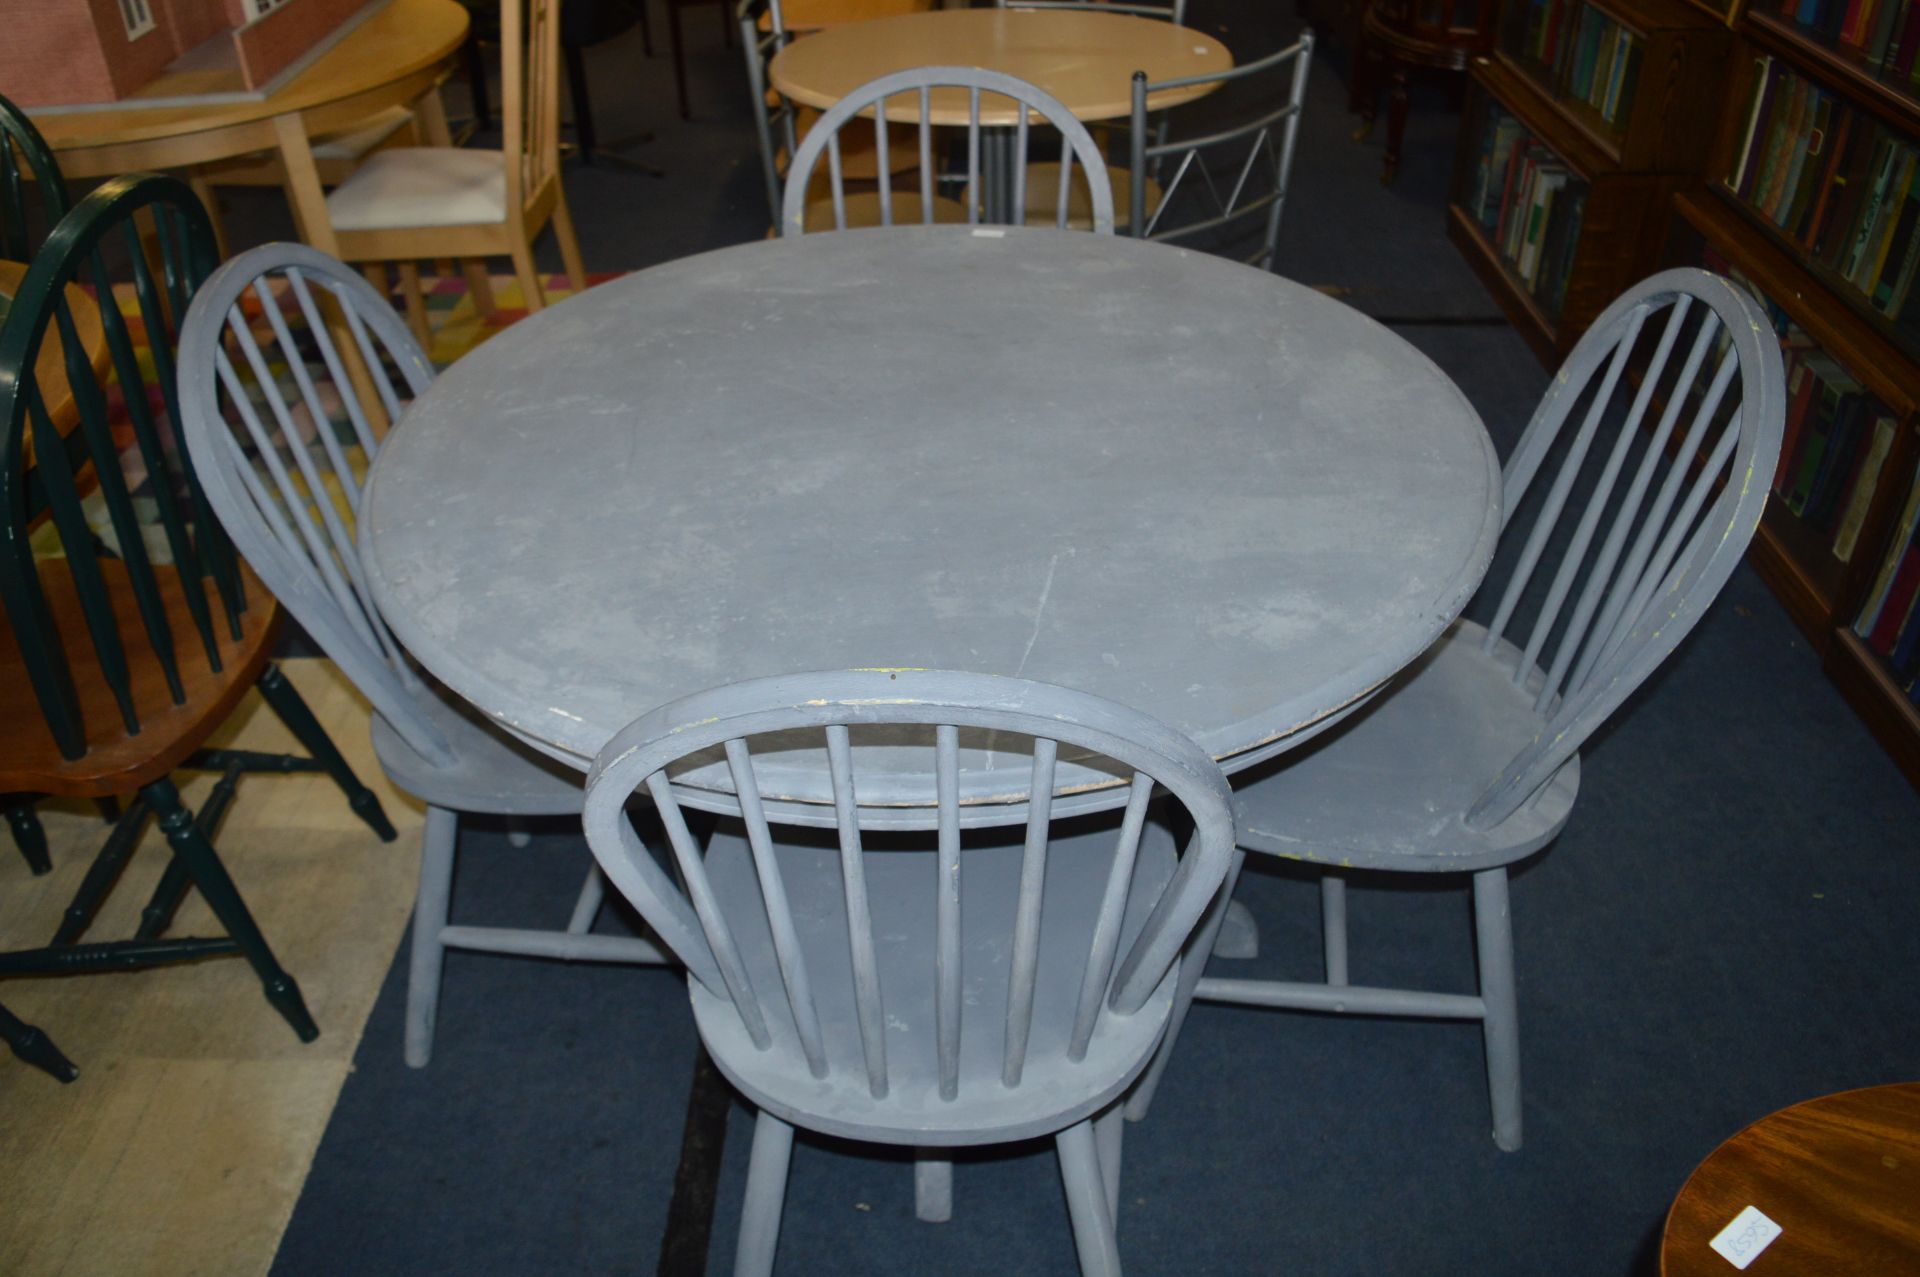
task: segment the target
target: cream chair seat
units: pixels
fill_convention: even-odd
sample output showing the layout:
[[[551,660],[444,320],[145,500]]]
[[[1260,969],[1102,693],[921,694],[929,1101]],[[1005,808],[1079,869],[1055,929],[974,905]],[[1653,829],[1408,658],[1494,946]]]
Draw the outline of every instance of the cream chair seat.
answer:
[[[480,225],[503,222],[507,216],[506,161],[501,151],[432,147],[413,147],[375,153],[327,196],[328,215],[336,231],[399,229],[449,225]]]

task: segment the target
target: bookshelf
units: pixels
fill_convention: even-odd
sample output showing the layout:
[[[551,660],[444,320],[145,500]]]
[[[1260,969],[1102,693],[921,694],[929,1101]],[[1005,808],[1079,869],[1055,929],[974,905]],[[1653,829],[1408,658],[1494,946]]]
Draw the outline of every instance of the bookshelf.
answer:
[[[1673,195],[1696,179],[1713,140],[1730,37],[1724,22],[1682,0],[1517,0],[1505,8],[1496,53],[1472,67],[1467,117],[1458,149],[1448,212],[1449,234],[1505,312],[1544,361],[1557,364],[1607,303],[1653,269],[1660,255]]]
[[[1754,563],[1821,656],[1825,670],[1911,780],[1920,786],[1920,614],[1913,606],[1920,589],[1920,153],[1920,11],[1913,0],[1749,0],[1736,20],[1725,101],[1700,186],[1675,198],[1665,261],[1707,266],[1740,279],[1766,300],[1780,334],[1789,377],[1785,454],[1752,556]]]

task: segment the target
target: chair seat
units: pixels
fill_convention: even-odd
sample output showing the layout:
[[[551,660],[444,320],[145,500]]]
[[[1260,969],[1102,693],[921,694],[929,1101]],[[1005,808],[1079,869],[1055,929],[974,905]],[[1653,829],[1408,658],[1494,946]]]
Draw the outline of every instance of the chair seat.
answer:
[[[998,841],[964,846],[962,936],[963,1001],[958,1099],[940,1100],[933,1016],[935,976],[934,853],[921,850],[868,851],[865,861],[887,1032],[889,1094],[876,1100],[870,1093],[860,1043],[837,849],[829,833],[812,842],[790,829],[777,854],[796,920],[826,1044],[829,1076],[816,1080],[807,1068],[784,993],[749,852],[735,825],[723,825],[710,844],[706,869],[742,952],[774,1042],[764,1053],[753,1045],[732,1002],[689,980],[698,1029],[716,1065],[753,1103],[798,1126],[859,1140],[925,1146],[971,1145],[1051,1134],[1103,1108],[1126,1088],[1148,1060],[1170,1012],[1178,963],[1138,1012],[1125,1018],[1103,1009],[1083,1061],[1069,1062],[1065,1053],[1092,933],[1117,838],[1111,823],[1084,833],[1057,827],[1046,865],[1042,943],[1026,1067],[1018,1087],[1001,1083],[1013,915],[1018,896],[1022,830],[997,831]],[[1123,955],[1176,866],[1173,838],[1163,826],[1148,823],[1118,952]]]
[[[1461,620],[1366,707],[1310,744],[1235,778],[1235,820],[1239,843],[1249,849],[1320,864],[1406,871],[1458,872],[1509,864],[1541,848],[1557,834],[1570,812],[1580,781],[1577,755],[1529,802],[1505,821],[1485,832],[1468,828],[1463,817],[1508,762],[1535,736],[1545,721],[1532,710],[1534,692],[1512,681],[1522,654],[1504,639],[1490,655],[1482,651],[1485,628]],[[1540,675],[1536,668],[1527,682],[1537,689]]]
[[[497,815],[578,815],[582,805],[584,773],[572,770],[502,731],[473,706],[439,685],[430,685],[417,699],[425,714],[450,742],[455,758],[451,764],[425,759],[379,714],[372,715],[371,731],[376,757],[395,784],[426,803],[454,810]]]
[[[317,161],[356,161],[374,150],[397,131],[413,122],[413,114],[403,106],[393,106],[382,111],[348,131],[314,142],[312,152]]]
[[[1053,226],[1057,224],[1057,207],[1060,163],[1050,161],[1028,164],[1025,193],[1025,224],[1031,226]],[[1068,227],[1078,230],[1092,230],[1091,190],[1083,169],[1076,164],[1069,189],[1068,206]],[[1128,168],[1108,165],[1107,170],[1113,196],[1116,230],[1124,230],[1130,226],[1132,172]],[[1160,185],[1149,177],[1147,181],[1146,210],[1150,217],[1159,204],[1162,196]]]
[[[9,620],[0,622],[0,724],[0,790],[96,797],[127,793],[169,774],[239,702],[266,667],[280,606],[243,561],[240,565],[241,588],[249,606],[241,614],[241,635],[234,639],[210,580],[206,587],[222,669],[213,671],[191,615],[178,569],[169,563],[152,566],[173,639],[185,700],[175,705],[157,658],[139,637],[145,634],[127,569],[118,561],[99,563],[119,633],[127,640],[133,700],[142,731],[128,735],[88,634],[78,594],[64,560],[47,559],[37,565],[53,624],[71,664],[89,751],[77,760],[63,759],[36,700]]]
[[[328,214],[336,232],[502,223],[506,217],[506,179],[504,155],[498,151],[437,147],[405,147],[375,153],[327,197]]]

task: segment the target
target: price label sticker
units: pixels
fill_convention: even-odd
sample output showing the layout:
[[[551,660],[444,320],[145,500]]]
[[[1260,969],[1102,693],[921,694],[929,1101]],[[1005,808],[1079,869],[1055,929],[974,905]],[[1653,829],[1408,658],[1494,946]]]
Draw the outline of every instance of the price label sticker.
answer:
[[[1783,1232],[1781,1226],[1750,1204],[1710,1241],[1710,1246],[1737,1269],[1744,1270]]]

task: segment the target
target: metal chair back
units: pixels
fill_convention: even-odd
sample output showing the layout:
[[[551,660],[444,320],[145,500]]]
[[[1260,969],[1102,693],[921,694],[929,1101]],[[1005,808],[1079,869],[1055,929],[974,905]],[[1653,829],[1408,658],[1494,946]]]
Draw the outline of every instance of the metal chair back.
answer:
[[[1015,1087],[1026,1067],[1037,980],[1070,977],[1079,989],[1064,1050],[1072,1061],[1083,1057],[1100,1015],[1133,1015],[1160,985],[1227,871],[1233,840],[1229,790],[1216,765],[1192,741],[1155,720],[1109,701],[1052,685],[952,671],[868,670],[777,676],[713,689],[653,710],[622,731],[603,749],[589,777],[585,813],[587,837],[603,869],[704,988],[733,1004],[753,1045],[763,1053],[797,1041],[790,1067],[825,1079],[830,1062],[812,992],[821,975],[802,960],[801,929],[840,923],[794,913],[776,850],[761,791],[750,741],[775,732],[789,748],[798,732],[821,734],[831,770],[845,926],[865,1085],[875,1099],[889,1094],[889,1050],[934,1050],[942,1099],[957,1100],[971,1088]],[[924,798],[937,832],[937,873],[925,885],[936,898],[934,1043],[903,1040],[903,1024],[925,1024],[925,1016],[889,1008],[876,958],[852,733],[887,725],[933,726],[932,775]],[[996,752],[1031,741],[1032,761],[1018,901],[1004,942],[1011,957],[1006,1022],[976,1026],[962,1014],[961,916],[968,885],[961,843],[959,758],[962,732],[991,731]],[[1042,971],[1047,914],[1042,907],[1056,756],[1063,745],[1104,755],[1130,775],[1127,805],[1089,946],[1070,971]],[[739,804],[784,988],[756,990],[667,773],[676,762],[721,746]],[[1186,807],[1196,830],[1176,870],[1129,945],[1119,943],[1148,807],[1157,782]],[[627,818],[627,805],[638,788],[651,795],[670,844],[679,882],[660,867]],[[961,1077],[962,1032],[1004,1033],[997,1077]],[[769,1032],[773,1017],[787,1021],[793,1031]]]
[[[275,243],[242,253],[209,277],[186,314],[180,346],[180,418],[183,435],[211,507],[257,575],[407,742],[429,760],[450,761],[449,744],[420,706],[421,685],[370,596],[355,534],[369,473],[382,439],[354,387],[356,370],[372,385],[389,422],[433,381],[433,368],[399,316],[358,273],[335,258],[302,245]],[[342,350],[339,335],[351,336],[351,348]]]
[[[1034,84],[1003,73],[972,67],[926,66],[886,75],[859,87],[823,115],[799,147],[789,171],[781,218],[782,235],[803,234],[809,182],[823,151],[827,156],[836,230],[847,228],[846,201],[839,135],[850,120],[871,110],[878,169],[880,224],[894,225],[887,121],[917,125],[919,198],[922,223],[934,223],[936,171],[933,135],[936,91],[964,92],[964,197],[969,225],[979,225],[987,193],[982,162],[998,167],[1011,192],[1001,220],[1019,220],[1023,214],[1032,119],[1035,114],[1058,130],[1062,139],[1054,219],[1060,229],[1068,226],[1075,159],[1084,168],[1091,195],[1093,231],[1111,235],[1114,225],[1112,192],[1103,157],[1089,132],[1060,101]],[[982,96],[1009,99],[1014,103],[1011,137],[983,134]]]
[[[771,91],[767,78],[767,65],[793,37],[784,23],[781,0],[742,0],[736,10],[763,170],[772,218],[779,222],[782,196],[781,161],[794,155],[798,145],[794,106],[784,95]],[[769,21],[765,30],[759,26],[763,14]]]
[[[997,0],[997,7],[1033,10],[1072,10],[1115,13],[1167,20],[1177,25],[1183,25],[1187,0],[1173,0],[1169,3],[1156,3],[1151,0],[1078,0]]]
[[[126,734],[141,731],[134,684],[155,664],[174,704],[185,703],[181,646],[192,640],[174,633],[165,596],[134,500],[128,466],[142,471],[173,568],[209,667],[222,668],[216,625],[239,638],[245,601],[233,548],[209,512],[193,469],[164,439],[159,423],[179,420],[171,334],[195,289],[217,261],[210,221],[191,189],[172,177],[149,175],[117,178],[96,189],[61,221],[34,258],[0,332],[0,409],[7,429],[0,452],[0,593],[43,715],[63,758],[80,759],[89,747],[70,655],[56,629],[30,533],[47,513],[78,597],[99,675],[108,683]],[[110,413],[109,376],[96,371],[80,337],[67,287],[90,286],[97,299],[106,346],[133,447],[124,453]],[[40,385],[41,352],[56,335],[76,419],[67,436]],[[110,254],[125,263],[138,321],[144,329],[154,375],[144,372],[107,263]],[[112,545],[95,535],[83,500],[88,469],[107,519]],[[152,224],[155,270],[136,213]],[[131,593],[133,615],[116,614],[115,600]],[[125,590],[109,584],[109,574],[126,578]]]
[[[1504,637],[1523,650],[1513,677],[1534,692],[1540,730],[1489,786],[1467,815],[1470,826],[1488,828],[1514,812],[1569,759],[1693,628],[1733,571],[1759,522],[1783,437],[1784,385],[1781,356],[1765,312],[1751,294],[1719,276],[1687,267],[1655,274],[1615,300],[1578,343],[1548,391],[1505,469],[1503,517],[1510,522],[1537,480],[1551,477],[1483,643],[1490,654]]]
[[[30,262],[45,235],[67,214],[69,203],[65,183],[52,151],[28,117],[8,99],[0,95],[0,256],[16,262]],[[30,178],[37,201],[29,196],[26,183]],[[37,217],[32,206],[37,202],[40,208]]]
[[[1314,43],[1312,32],[1304,32],[1290,47],[1223,73],[1148,82],[1144,72],[1134,73],[1129,137],[1131,186],[1128,225],[1134,237],[1178,241],[1198,239],[1228,240],[1256,217],[1262,230],[1258,248],[1245,260],[1266,269],[1274,269],[1277,241],[1294,155]],[[1194,125],[1175,136],[1173,112],[1160,111],[1158,121],[1149,121],[1149,95],[1199,84],[1218,84],[1215,95],[1247,97],[1247,103],[1229,123],[1213,123],[1207,112],[1190,107],[1179,116]],[[1150,183],[1159,189],[1158,202],[1148,208]]]

